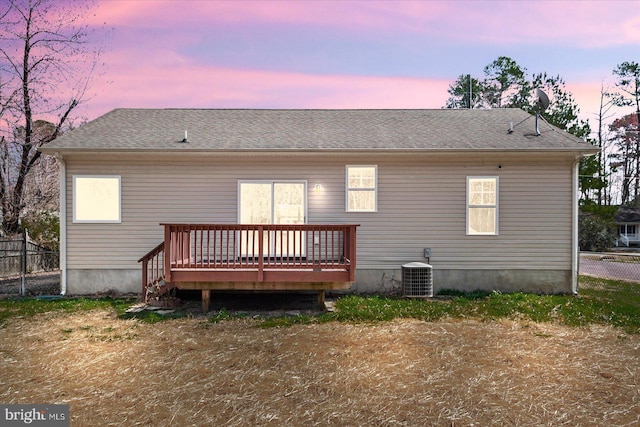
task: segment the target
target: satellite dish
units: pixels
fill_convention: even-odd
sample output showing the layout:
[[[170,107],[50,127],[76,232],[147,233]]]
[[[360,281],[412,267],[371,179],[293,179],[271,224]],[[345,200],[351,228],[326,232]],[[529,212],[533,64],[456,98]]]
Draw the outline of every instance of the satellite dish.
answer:
[[[549,99],[546,93],[540,89],[536,89],[535,91],[536,105],[538,112],[544,112],[548,107],[550,103]]]
[[[536,89],[535,94],[536,102],[535,100],[536,105],[535,124],[535,132],[536,137],[541,135],[538,124],[538,120],[541,116],[540,117],[540,113],[544,112],[548,107],[550,102],[548,97],[545,92],[540,89]]]

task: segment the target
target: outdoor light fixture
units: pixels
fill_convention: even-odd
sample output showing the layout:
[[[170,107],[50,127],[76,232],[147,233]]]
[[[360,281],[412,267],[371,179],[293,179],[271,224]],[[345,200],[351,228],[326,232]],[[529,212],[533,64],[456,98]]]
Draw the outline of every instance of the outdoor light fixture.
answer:
[[[321,184],[316,184],[315,187],[315,192],[317,193],[321,192],[322,186],[321,188]]]

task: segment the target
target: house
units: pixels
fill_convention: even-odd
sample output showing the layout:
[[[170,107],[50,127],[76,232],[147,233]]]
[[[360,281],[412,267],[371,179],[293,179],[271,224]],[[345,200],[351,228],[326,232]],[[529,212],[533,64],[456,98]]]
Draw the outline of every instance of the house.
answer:
[[[616,240],[616,246],[627,246],[640,244],[640,208],[620,207],[614,217],[614,221],[618,229],[618,236]]]
[[[272,110],[213,109],[116,109],[66,134],[41,149],[44,153],[56,155],[61,164],[61,216],[63,292],[83,294],[109,290],[132,293],[141,290],[141,259],[145,264],[144,280],[152,284],[164,280],[190,289],[348,289],[355,292],[394,292],[400,290],[402,265],[412,262],[430,263],[434,290],[445,289],[567,293],[577,291],[577,235],[578,163],[583,156],[597,153],[596,147],[543,122],[537,132],[534,117],[519,109],[464,110]]]

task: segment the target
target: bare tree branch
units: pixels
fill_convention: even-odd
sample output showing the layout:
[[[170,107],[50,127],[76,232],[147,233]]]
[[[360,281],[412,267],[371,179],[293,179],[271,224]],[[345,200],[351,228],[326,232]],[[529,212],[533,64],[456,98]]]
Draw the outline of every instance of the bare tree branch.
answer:
[[[42,188],[30,188],[34,186],[50,186],[46,174],[55,171],[51,160],[42,155],[38,148],[57,138],[68,128],[73,114],[82,101],[97,60],[89,45],[87,26],[78,24],[82,18],[82,9],[88,9],[89,2],[59,2],[55,0],[9,0],[0,5],[0,90],[0,132],[2,136],[2,153],[3,167],[0,176],[0,195],[3,213],[2,229],[9,233],[18,231],[20,216],[27,210],[33,211],[35,205],[48,206],[52,203],[51,192]],[[78,65],[84,66],[88,62],[88,67],[81,69]],[[55,178],[52,185],[58,185]]]

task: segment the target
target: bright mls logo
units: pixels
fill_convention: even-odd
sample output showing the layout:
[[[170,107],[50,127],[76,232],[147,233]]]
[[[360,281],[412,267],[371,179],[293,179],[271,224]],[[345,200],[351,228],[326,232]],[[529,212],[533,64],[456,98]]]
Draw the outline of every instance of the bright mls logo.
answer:
[[[41,427],[69,427],[69,405],[0,405],[0,425],[5,426],[14,426],[31,425]]]

